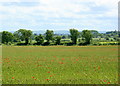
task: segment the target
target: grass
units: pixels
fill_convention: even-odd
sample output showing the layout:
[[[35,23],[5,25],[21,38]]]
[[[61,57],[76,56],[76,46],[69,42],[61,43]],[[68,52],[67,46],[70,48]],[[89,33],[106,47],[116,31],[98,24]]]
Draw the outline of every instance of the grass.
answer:
[[[3,49],[3,55],[2,60],[3,58],[2,71],[2,83],[5,84],[117,84],[118,82],[118,50],[117,46],[86,46],[82,47],[78,46],[4,46]]]
[[[2,84],[2,46],[0,46],[0,84]]]

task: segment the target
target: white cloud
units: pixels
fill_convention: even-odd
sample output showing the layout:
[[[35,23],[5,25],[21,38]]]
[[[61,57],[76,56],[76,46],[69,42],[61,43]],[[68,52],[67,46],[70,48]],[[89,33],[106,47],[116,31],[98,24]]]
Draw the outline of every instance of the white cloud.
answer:
[[[40,0],[1,0],[0,1],[1,2],[35,2],[36,1],[36,2]]]
[[[4,21],[10,21],[12,22],[8,24],[14,23],[14,25],[23,25],[25,23],[24,25],[26,25],[28,24],[30,26],[37,25],[41,24],[40,23],[35,21],[38,19],[41,20],[40,22],[42,22],[42,20],[44,20],[43,23],[41,23],[43,25],[47,23],[50,24],[55,25],[59,27],[61,24],[61,26],[70,25],[76,25],[80,24],[86,26],[100,27],[101,24],[105,25],[104,22],[107,21],[107,25],[112,27],[112,25],[115,26],[115,24],[111,24],[115,21],[115,22],[117,21],[116,19],[118,15],[118,9],[117,11],[118,4],[118,0],[33,0],[26,0],[25,2],[31,2],[27,4],[32,4],[32,2],[39,2],[38,3],[40,4],[35,6],[31,6],[23,5],[25,6],[11,5],[0,5],[0,13],[1,21],[4,23],[8,23]],[[16,2],[22,4],[21,2],[24,2],[23,0],[0,0],[0,3]],[[94,9],[96,7],[103,7],[102,12],[98,13],[96,12],[99,12],[99,8],[97,11],[94,11]],[[105,20],[100,20],[100,18],[110,18],[109,21]],[[61,22],[62,20],[65,20],[67,21],[62,23]],[[52,18],[55,18],[59,20],[52,20]],[[105,7],[108,10],[104,10]],[[52,22],[47,22],[47,21],[51,21]],[[19,22],[22,21],[24,21],[23,22]],[[65,19],[70,19],[68,20]],[[95,7],[93,8],[91,7]],[[112,17],[112,21],[111,19]]]

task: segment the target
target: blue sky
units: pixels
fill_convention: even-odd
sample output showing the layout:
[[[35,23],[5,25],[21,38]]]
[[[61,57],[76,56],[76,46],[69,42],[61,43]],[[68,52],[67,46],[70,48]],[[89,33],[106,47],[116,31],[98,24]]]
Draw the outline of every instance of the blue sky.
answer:
[[[118,0],[33,0],[26,0],[26,2],[25,2],[22,0],[0,0],[0,31],[6,30],[9,31],[15,31],[22,28],[25,29],[29,29],[34,31],[43,30],[48,30],[46,29],[55,30],[68,30],[72,28],[73,28],[77,29],[81,31],[85,29],[92,30],[104,31],[117,30],[118,28]]]

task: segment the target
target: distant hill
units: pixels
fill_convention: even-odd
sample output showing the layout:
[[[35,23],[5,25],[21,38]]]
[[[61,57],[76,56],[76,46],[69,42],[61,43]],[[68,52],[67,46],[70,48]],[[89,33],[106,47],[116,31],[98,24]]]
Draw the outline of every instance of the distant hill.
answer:
[[[70,34],[69,31],[65,30],[58,30],[53,32],[56,34]],[[44,34],[46,32],[44,31],[33,31],[33,33],[40,34]],[[106,33],[108,31],[97,31],[100,33]],[[80,32],[81,32],[81,31],[80,30]]]
[[[59,31],[54,31],[54,34],[69,34],[69,31],[65,30],[57,30]],[[47,31],[43,31],[41,30],[39,31],[33,31],[33,33],[39,34],[43,34]]]
[[[53,34],[62,34],[66,35],[70,34],[68,30],[57,30],[53,32],[55,33]],[[46,31],[47,30],[43,31],[45,30],[40,30],[38,31],[33,31],[33,33],[40,34],[44,34]],[[97,31],[100,33],[106,33],[108,31]],[[10,31],[8,32],[14,33],[16,31]],[[81,32],[81,31],[80,30],[80,32]]]
[[[56,34],[70,34],[69,31],[65,30],[57,30],[53,32]],[[33,31],[33,33],[39,34],[43,34],[47,31],[41,31],[43,30],[39,31]],[[97,31],[100,33],[106,33],[108,31]],[[80,30],[80,32],[81,32],[81,31]]]

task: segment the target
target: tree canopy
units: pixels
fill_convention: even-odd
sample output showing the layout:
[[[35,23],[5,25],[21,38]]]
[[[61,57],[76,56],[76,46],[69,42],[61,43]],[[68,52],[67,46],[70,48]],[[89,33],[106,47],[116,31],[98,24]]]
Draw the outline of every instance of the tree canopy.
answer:
[[[54,34],[53,30],[47,30],[45,34],[45,38],[47,41],[48,42],[51,40],[53,40],[53,36]]]
[[[78,30],[74,29],[70,29],[70,36],[73,43],[76,44],[77,43],[77,39],[80,33],[79,34]]]
[[[83,30],[82,32],[82,36],[85,40],[85,41],[86,44],[90,44],[90,42],[92,38],[92,36],[91,31],[87,30]]]
[[[41,45],[44,41],[44,39],[42,35],[41,34],[37,36],[36,35],[35,40],[36,40],[38,45]]]
[[[25,41],[25,44],[28,44],[32,34],[32,32],[33,31],[24,29],[20,29],[16,32],[18,32],[18,37],[20,37],[20,39]]]
[[[7,31],[3,31],[2,34],[2,43],[7,44],[9,43],[7,42],[12,42],[13,40],[13,34],[12,33]]]
[[[61,36],[56,36],[55,39],[57,45],[59,45],[60,44]]]

